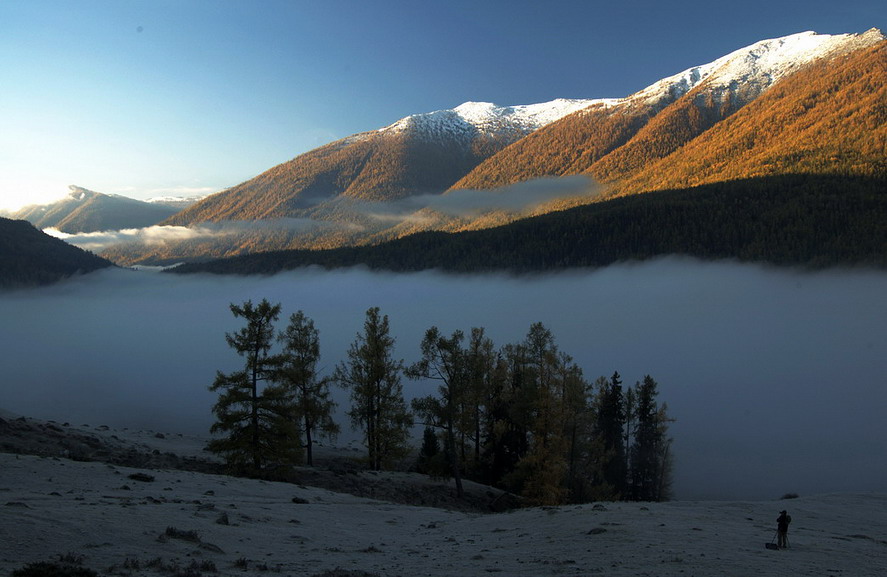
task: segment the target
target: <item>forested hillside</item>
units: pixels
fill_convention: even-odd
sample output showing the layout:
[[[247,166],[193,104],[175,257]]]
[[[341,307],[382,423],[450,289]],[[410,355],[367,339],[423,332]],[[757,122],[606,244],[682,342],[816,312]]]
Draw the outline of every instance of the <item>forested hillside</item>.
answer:
[[[229,219],[238,220],[252,220],[302,216],[309,216],[315,207],[338,197],[353,198],[369,201],[392,201],[417,192],[441,193],[481,161],[521,135],[489,135],[477,133],[470,136],[470,144],[452,138],[428,139],[411,130],[359,134],[321,147],[274,167],[250,180],[212,196],[168,219],[164,224],[180,225]]]
[[[884,170],[887,127],[887,83],[887,43],[880,41],[871,47],[819,60],[780,80],[761,94],[717,94],[704,82],[676,100],[665,95],[655,104],[643,99],[629,99],[627,104],[610,107],[600,105],[574,114],[541,129],[490,158],[455,184],[453,188],[491,188],[549,175],[586,174],[624,194],[687,186],[728,179],[804,172],[850,174],[873,174]]]
[[[48,284],[78,273],[85,273],[112,266],[111,262],[75,247],[39,231],[26,221],[0,218],[0,289]]]
[[[737,113],[699,136],[674,153],[657,161],[653,158],[640,170],[615,185],[620,194],[688,186],[734,179],[796,173],[883,176],[887,175],[887,43],[882,42],[874,47],[813,65],[787,78]],[[600,178],[609,179],[610,175],[600,164],[589,171]]]
[[[275,251],[176,267],[172,272],[209,272],[229,274],[263,274],[313,265],[331,268],[364,265],[374,269],[413,271],[429,269],[463,272],[504,271],[524,273],[579,267],[598,267],[625,260],[642,260],[670,254],[709,259],[724,259],[809,267],[865,265],[887,267],[887,179],[805,174],[738,180],[613,199],[520,221],[498,228],[460,233],[424,232],[372,247],[349,247],[319,251]]]
[[[487,189],[500,187],[544,176],[560,176],[581,173],[605,156],[626,144],[662,107],[638,102],[636,105],[616,107],[599,104],[540,129],[488,159],[453,185],[452,189]]]

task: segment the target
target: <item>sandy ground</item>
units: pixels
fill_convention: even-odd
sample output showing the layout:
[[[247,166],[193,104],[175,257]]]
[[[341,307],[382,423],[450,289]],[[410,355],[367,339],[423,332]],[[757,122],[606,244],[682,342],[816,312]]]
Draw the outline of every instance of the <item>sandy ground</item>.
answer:
[[[135,467],[49,455],[49,449],[40,454],[0,453],[0,576],[37,561],[75,560],[103,575],[234,575],[253,574],[365,576],[572,575],[756,575],[887,576],[887,494],[832,494],[765,502],[602,503],[488,513],[399,504],[308,485],[247,480],[193,470],[146,466]],[[158,458],[174,445],[180,463],[202,455],[202,440],[157,433],[74,428],[30,421],[18,422],[58,428],[64,440],[79,433],[107,442],[119,442],[121,451],[137,447]],[[783,507],[793,516],[789,550],[769,551],[763,545],[774,537],[776,516]],[[416,474],[376,474],[381,485],[410,485],[411,491],[395,491],[396,496],[426,491],[430,481]],[[0,446],[13,444],[7,427],[7,436],[0,435]]]

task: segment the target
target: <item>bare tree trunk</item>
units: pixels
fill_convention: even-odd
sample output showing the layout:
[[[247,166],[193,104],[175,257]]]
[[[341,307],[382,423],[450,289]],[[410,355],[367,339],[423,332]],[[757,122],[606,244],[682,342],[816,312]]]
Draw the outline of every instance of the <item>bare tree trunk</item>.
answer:
[[[307,466],[313,466],[313,442],[311,433],[312,431],[312,424],[310,420],[310,417],[306,415],[304,418],[304,423],[306,439],[306,445],[305,443],[306,453],[306,462]]]
[[[256,362],[253,363],[251,389],[252,400],[251,407],[252,448],[253,462],[253,467],[257,472],[261,467],[259,430],[258,407],[258,376]],[[255,356],[258,357],[258,351]]]
[[[455,439],[452,420],[450,419],[447,423],[447,444],[450,446],[448,451],[457,493],[457,497],[461,499],[464,495],[464,490],[462,482],[460,467],[459,462],[459,458],[456,452]]]

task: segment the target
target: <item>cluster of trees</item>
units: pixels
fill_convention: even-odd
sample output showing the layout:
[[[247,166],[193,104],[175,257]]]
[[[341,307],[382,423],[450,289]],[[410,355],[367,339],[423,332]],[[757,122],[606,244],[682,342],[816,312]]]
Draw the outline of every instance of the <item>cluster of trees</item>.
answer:
[[[291,316],[289,326],[275,337],[284,345],[281,353],[271,354],[280,307],[264,300],[259,304],[230,305],[232,313],[247,322],[239,332],[226,335],[229,345],[245,358],[244,369],[227,375],[219,372],[211,389],[220,392],[212,432],[219,434],[209,448],[224,456],[230,467],[238,473],[259,474],[301,462],[305,448],[311,465],[311,446],[318,434],[336,435],[329,385],[336,384],[351,392],[351,408],[347,413],[354,428],[363,432],[369,469],[389,469],[411,453],[410,432],[415,423],[426,427],[417,463],[421,472],[454,479],[459,495],[465,478],[499,487],[522,496],[526,504],[549,505],[605,499],[662,500],[669,497],[671,462],[667,409],[657,401],[658,385],[650,376],[625,389],[618,374],[589,383],[570,356],[560,351],[550,330],[540,323],[533,324],[523,341],[497,348],[482,328],[473,328],[468,336],[457,330],[447,337],[434,326],[427,330],[421,344],[421,358],[408,366],[393,356],[395,342],[387,317],[376,308],[367,310],[364,328],[329,378],[317,376],[318,332],[301,311]],[[402,377],[437,382],[436,393],[413,399],[409,409],[403,395]]]
[[[339,428],[331,417],[335,404],[331,399],[328,379],[319,378],[317,371],[319,356],[319,333],[311,320],[300,311],[292,315],[285,330],[276,335],[273,323],[279,319],[281,304],[272,305],[265,299],[256,306],[250,300],[240,305],[230,304],[233,316],[245,319],[246,326],[234,333],[225,334],[227,342],[244,360],[244,369],[227,374],[218,371],[210,390],[221,393],[213,409],[217,419],[210,431],[221,435],[210,442],[208,449],[223,456],[233,473],[254,474],[272,467],[284,467],[300,462],[304,452],[307,464],[313,464],[312,448],[315,434],[337,435]],[[283,344],[283,352],[272,354],[275,339]]]
[[[665,500],[670,494],[671,463],[667,408],[657,402],[658,385],[650,375],[630,388],[623,389],[619,373],[589,383],[571,357],[558,349],[553,334],[541,323],[534,323],[523,341],[497,349],[481,327],[472,329],[469,336],[458,330],[445,337],[433,326],[426,333],[421,345],[422,359],[405,369],[408,377],[438,381],[438,393],[412,401],[414,412],[427,427],[419,460],[435,473],[453,477],[460,492],[462,476],[520,494],[528,504],[549,505],[605,499]]]

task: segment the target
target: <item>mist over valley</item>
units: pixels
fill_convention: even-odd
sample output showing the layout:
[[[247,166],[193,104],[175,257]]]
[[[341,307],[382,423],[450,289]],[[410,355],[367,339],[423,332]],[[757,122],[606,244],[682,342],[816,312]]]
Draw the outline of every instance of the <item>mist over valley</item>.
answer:
[[[618,98],[564,99],[511,107],[470,100],[454,108],[411,114],[383,127],[330,141],[208,196],[167,206],[72,186],[67,198],[49,205],[31,205],[9,216],[32,221],[0,220],[0,302],[8,383],[0,395],[0,408],[35,418],[206,435],[213,421],[213,378],[243,366],[224,335],[241,327],[228,306],[265,299],[283,305],[278,331],[292,312],[303,311],[320,329],[321,376],[329,376],[346,355],[371,306],[390,317],[398,359],[417,362],[425,330],[436,325],[443,334],[483,327],[497,349],[523,341],[534,322],[550,330],[560,351],[572,356],[589,384],[619,372],[627,389],[650,374],[670,415],[676,498],[775,498],[783,494],[887,488],[882,459],[887,442],[878,410],[885,405],[885,213],[881,109],[885,36],[874,29],[854,34],[799,33],[759,41]],[[347,426],[348,394],[336,389],[341,444],[358,446],[362,440]],[[433,393],[434,383],[403,380],[407,401]],[[181,263],[175,275],[108,267],[113,264],[146,268]],[[55,286],[22,290],[69,277]]]
[[[62,422],[208,434],[215,395],[207,390],[217,371],[237,370],[242,360],[226,345],[224,334],[242,326],[230,313],[228,304],[265,299],[283,304],[282,319],[301,309],[320,329],[321,375],[330,374],[362,327],[365,310],[376,305],[390,318],[398,358],[414,363],[424,331],[434,325],[444,333],[483,326],[497,347],[523,340],[532,322],[541,322],[552,331],[560,350],[574,357],[589,382],[618,370],[627,386],[649,374],[659,383],[660,397],[673,419],[675,497],[679,499],[718,498],[775,498],[787,492],[807,493],[887,489],[887,465],[882,461],[887,441],[882,415],[887,398],[883,342],[887,342],[887,273],[862,269],[811,273],[746,265],[667,258],[640,264],[621,264],[598,270],[518,277],[500,275],[384,274],[355,269],[326,272],[309,268],[265,277],[174,276],[120,269],[104,270],[48,287],[4,293],[0,299],[5,385],[0,393],[0,408],[20,414]],[[360,443],[347,424],[348,394],[334,388],[343,431],[338,444]],[[406,399],[432,393],[433,384],[403,379]]]
[[[887,575],[887,121],[887,34],[882,32],[883,0],[781,4],[449,2],[445,7],[419,3],[268,2],[249,2],[93,3],[0,2],[0,45],[6,55],[0,145],[0,575],[238,576],[261,573],[331,577],[522,575]]]

